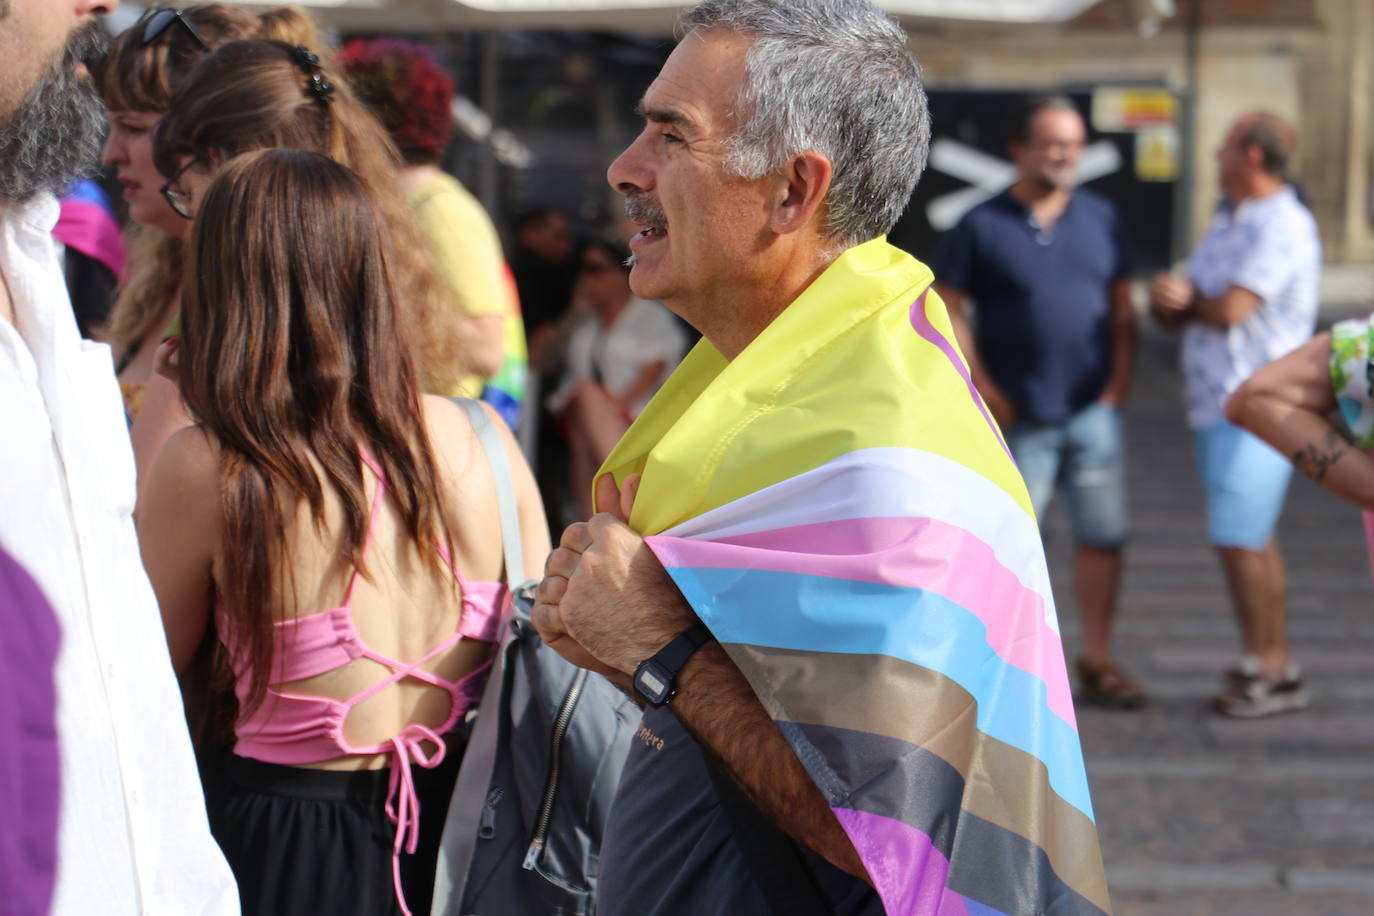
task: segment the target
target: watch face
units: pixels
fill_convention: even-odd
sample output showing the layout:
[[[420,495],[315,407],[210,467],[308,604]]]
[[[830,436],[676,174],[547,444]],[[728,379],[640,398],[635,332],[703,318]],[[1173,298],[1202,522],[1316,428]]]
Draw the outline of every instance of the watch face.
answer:
[[[671,689],[670,681],[651,659],[642,664],[636,672],[634,682],[637,690],[650,704],[661,705],[666,701]]]

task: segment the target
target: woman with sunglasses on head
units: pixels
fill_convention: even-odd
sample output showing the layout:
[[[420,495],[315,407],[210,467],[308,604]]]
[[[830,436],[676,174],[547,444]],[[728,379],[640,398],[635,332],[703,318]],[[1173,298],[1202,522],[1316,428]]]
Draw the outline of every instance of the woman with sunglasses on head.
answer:
[[[152,162],[152,131],[165,112],[173,89],[201,58],[228,41],[253,37],[275,37],[308,44],[318,40],[315,24],[296,8],[277,8],[255,13],[225,5],[211,4],[182,9],[155,7],[113,41],[107,54],[92,67],[92,74],[106,107],[110,127],[101,161],[116,170],[132,225],[126,232],[127,275],[102,336],[113,345],[139,470],[146,469],[165,437],[188,422],[173,385],[152,373],[156,349],[175,324],[187,223],[169,207],[159,191],[165,181]]]
[[[480,694],[506,600],[494,478],[467,415],[446,399],[421,394],[387,215],[373,188],[342,166],[318,154],[273,148],[221,162],[212,183],[198,188],[176,371],[196,426],[173,435],[151,470],[138,525],[144,558],[162,609],[174,666],[187,676],[207,630],[214,633],[237,711],[227,724],[237,741],[222,784],[207,793],[211,825],[239,881],[245,914],[429,913],[437,849],[461,751],[455,730]],[[511,436],[488,408],[512,464],[530,577],[549,549],[536,488]]]

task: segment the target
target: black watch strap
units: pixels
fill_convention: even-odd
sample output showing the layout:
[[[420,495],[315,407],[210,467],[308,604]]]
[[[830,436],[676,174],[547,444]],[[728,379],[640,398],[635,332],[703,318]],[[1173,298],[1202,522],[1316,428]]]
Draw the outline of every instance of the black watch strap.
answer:
[[[667,703],[676,691],[676,678],[681,669],[695,652],[713,638],[709,629],[705,624],[699,622],[681,633],[651,657],[640,664],[636,671],[634,681],[636,690],[644,700],[655,706],[661,706]]]
[[[677,636],[653,656],[653,660],[675,677],[686,662],[698,649],[712,638],[709,628],[704,623],[697,623]]]

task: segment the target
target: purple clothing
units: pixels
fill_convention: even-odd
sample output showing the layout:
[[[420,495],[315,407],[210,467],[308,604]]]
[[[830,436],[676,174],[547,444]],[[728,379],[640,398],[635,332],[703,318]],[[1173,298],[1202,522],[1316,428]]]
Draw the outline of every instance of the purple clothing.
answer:
[[[58,241],[104,265],[117,280],[122,280],[125,266],[125,253],[121,230],[113,205],[99,184],[92,179],[84,179],[75,183],[60,201],[60,213],[52,234]]]
[[[54,673],[60,638],[59,626],[51,606],[27,572],[5,552],[0,549],[0,811],[4,812],[4,829],[0,831],[0,916],[31,916],[48,912],[55,883],[60,782]]]

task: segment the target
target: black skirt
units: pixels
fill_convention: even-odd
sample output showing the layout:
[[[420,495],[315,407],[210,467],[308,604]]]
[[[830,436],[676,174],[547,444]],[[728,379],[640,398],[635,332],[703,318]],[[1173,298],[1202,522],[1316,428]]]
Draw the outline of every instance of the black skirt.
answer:
[[[272,764],[232,755],[204,772],[211,777],[207,792],[210,827],[236,877],[244,916],[398,916],[402,912],[394,888],[391,857],[396,829],[384,812],[390,769],[342,772]],[[419,916],[430,912],[438,849],[463,747],[457,734],[449,736],[445,760],[433,770],[411,767],[421,810],[419,840],[415,854],[401,853],[401,879],[408,909]]]

